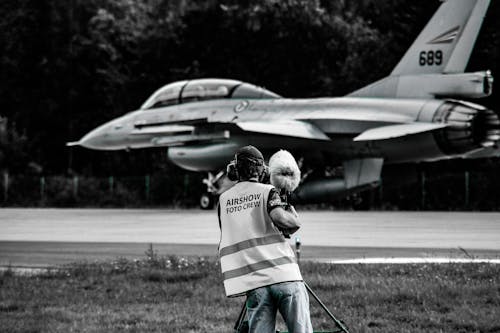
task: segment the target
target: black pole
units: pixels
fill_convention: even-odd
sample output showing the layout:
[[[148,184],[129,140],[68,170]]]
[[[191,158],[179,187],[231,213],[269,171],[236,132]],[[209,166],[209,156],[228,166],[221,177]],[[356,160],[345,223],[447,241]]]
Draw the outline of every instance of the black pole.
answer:
[[[319,298],[312,290],[306,282],[304,280],[304,284],[309,293],[310,293],[325,311],[329,316],[342,331],[346,333],[350,333],[349,332],[346,326],[335,317],[324,304]]]
[[[242,332],[242,329],[245,317],[247,311],[246,307],[246,303],[245,301],[239,315],[234,327],[235,332],[238,333]]]

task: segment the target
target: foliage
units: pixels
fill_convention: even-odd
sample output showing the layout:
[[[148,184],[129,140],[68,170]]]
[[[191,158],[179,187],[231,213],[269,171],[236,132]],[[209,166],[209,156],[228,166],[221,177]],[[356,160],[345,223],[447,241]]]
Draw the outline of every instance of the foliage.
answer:
[[[160,171],[146,176],[117,176],[109,177],[81,176],[46,176],[30,174],[8,174],[8,190],[5,191],[5,175],[0,174],[0,206],[48,207],[165,207],[180,208],[198,207],[197,199],[201,194],[203,189],[192,184],[202,184],[202,175],[194,173],[169,173]],[[451,161],[422,165],[413,169],[406,165],[388,167],[381,186],[358,194],[318,205],[301,205],[299,209],[347,209],[403,210],[496,211],[500,210],[500,176],[497,171],[500,161],[491,160],[480,167],[474,167],[474,162],[458,163]]]
[[[10,272],[0,274],[0,324],[4,332],[37,332],[120,332],[125,330],[139,332],[231,332],[243,302],[243,298],[225,298],[223,290],[219,264],[212,258],[157,256],[161,262],[182,263],[159,267],[147,258],[132,260],[119,258],[111,262],[82,262],[69,265],[38,275],[17,275]],[[301,270],[305,279],[336,317],[344,321],[352,332],[455,332],[459,331],[496,332],[499,328],[500,294],[499,265],[489,264],[351,265],[337,265],[301,262]],[[317,330],[333,329],[333,323],[311,297],[311,313],[313,326]],[[280,320],[278,326],[282,331],[285,327]]]
[[[28,156],[28,140],[26,136],[19,133],[15,128],[15,126],[8,126],[8,121],[0,116],[0,170],[4,171],[7,170],[12,170],[16,172],[27,172],[29,168],[29,162],[30,160]],[[36,166],[32,164],[32,165],[36,171]]]
[[[1,147],[1,167],[13,172],[24,172],[30,162],[46,175],[76,174],[89,176],[120,175],[134,176],[163,172],[179,178],[182,171],[168,163],[162,150],[126,153],[108,153],[66,148],[65,142],[75,140],[100,124],[128,111],[136,109],[158,87],[176,80],[203,77],[227,77],[251,82],[290,97],[337,96],[350,92],[388,74],[439,4],[437,0],[423,3],[408,0],[320,1],[228,0],[224,1],[162,0],[133,1],[129,0],[76,0],[66,1],[44,0],[8,0],[0,2],[0,13],[4,19],[0,23],[0,42],[3,46],[0,61],[0,115],[9,119],[13,133],[22,133]],[[500,4],[492,2],[469,67],[474,70],[490,68],[494,75],[498,70],[500,46],[498,15]],[[496,110],[500,107],[497,92],[484,103]]]
[[[189,185],[194,183],[198,184],[202,182],[198,174],[176,174],[172,175],[161,173],[143,176],[113,177],[62,176],[58,175],[51,176],[8,174],[7,191],[5,189],[5,182],[4,175],[0,175],[0,202],[3,206],[66,207],[139,207],[148,206],[179,207],[194,207],[198,205],[197,199],[201,194],[201,188]]]

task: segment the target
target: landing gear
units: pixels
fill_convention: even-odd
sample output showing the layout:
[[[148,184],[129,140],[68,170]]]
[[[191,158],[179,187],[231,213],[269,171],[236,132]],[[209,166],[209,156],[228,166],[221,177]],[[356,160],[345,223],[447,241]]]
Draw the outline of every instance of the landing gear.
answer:
[[[208,210],[213,208],[217,200],[218,196],[234,183],[231,182],[230,186],[227,186],[227,178],[224,171],[221,171],[215,175],[209,172],[207,178],[203,179],[203,183],[207,185],[207,191],[203,193],[200,197],[200,208],[204,210]]]
[[[213,209],[215,200],[213,193],[205,192],[201,195],[199,205],[200,203],[200,208],[204,210],[208,210]]]
[[[200,208],[205,210],[212,209],[217,201],[219,195],[234,185],[236,182],[229,180],[226,175],[225,171],[221,171],[215,175],[209,172],[207,178],[203,179],[203,183],[207,185],[207,190],[200,197]]]

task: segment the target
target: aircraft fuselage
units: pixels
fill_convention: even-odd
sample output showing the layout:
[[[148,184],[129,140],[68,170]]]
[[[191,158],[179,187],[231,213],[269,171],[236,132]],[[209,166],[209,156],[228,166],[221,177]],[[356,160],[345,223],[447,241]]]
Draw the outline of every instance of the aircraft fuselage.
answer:
[[[222,168],[240,146],[248,144],[256,145],[264,151],[275,151],[277,147],[292,151],[311,160],[317,160],[325,164],[333,164],[354,156],[360,158],[374,156],[382,156],[386,163],[396,163],[417,161],[434,160],[446,157],[436,142],[435,133],[427,132],[398,139],[355,142],[353,138],[369,129],[392,125],[419,122],[431,123],[436,121],[436,114],[448,102],[444,100],[392,99],[339,97],[335,98],[291,99],[226,99],[202,101],[132,112],[101,126],[88,134],[80,141],[81,145],[92,149],[109,150],[134,149],[157,147],[169,147],[169,157],[173,162],[186,169],[197,171],[213,171]],[[321,140],[268,133],[243,130],[238,124],[242,123],[267,124],[283,124],[286,130],[287,121],[301,121],[311,124],[325,134],[329,138]],[[477,105],[470,105],[470,109],[485,109]]]

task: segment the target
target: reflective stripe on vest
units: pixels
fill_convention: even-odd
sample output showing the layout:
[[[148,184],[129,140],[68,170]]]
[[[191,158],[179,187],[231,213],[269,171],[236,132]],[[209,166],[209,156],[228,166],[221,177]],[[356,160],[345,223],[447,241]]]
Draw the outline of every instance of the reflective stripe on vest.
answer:
[[[284,256],[276,259],[266,260],[262,261],[235,269],[227,271],[223,273],[223,279],[225,280],[246,275],[253,272],[267,268],[269,268],[285,264],[296,263],[296,259],[288,256]]]
[[[234,253],[242,250],[261,245],[265,245],[282,242],[285,240],[281,234],[274,234],[272,235],[266,236],[258,238],[249,239],[220,249],[220,257]]]
[[[281,233],[274,225],[267,211],[267,204],[268,196],[272,186],[258,183],[243,182],[237,184],[232,188],[221,195],[220,200],[221,242],[219,251],[225,289],[227,296],[234,296],[259,287],[281,282],[302,280],[300,272],[292,249]]]

